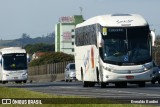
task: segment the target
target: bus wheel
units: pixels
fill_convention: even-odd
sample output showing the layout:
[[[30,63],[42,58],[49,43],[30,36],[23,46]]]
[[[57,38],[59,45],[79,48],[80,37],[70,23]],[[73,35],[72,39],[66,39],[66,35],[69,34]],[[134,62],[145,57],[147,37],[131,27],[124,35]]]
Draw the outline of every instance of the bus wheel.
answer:
[[[28,80],[24,80],[23,83],[26,83],[27,81]]]
[[[17,83],[21,84],[23,82],[21,81],[15,81],[15,83],[16,83],[19,84]]]
[[[160,83],[160,78],[158,81],[159,85]]]
[[[72,82],[72,80],[69,80],[69,82]]]
[[[117,82],[116,84],[115,82],[115,87],[120,88],[126,88],[127,86],[127,82]]]
[[[95,82],[89,82],[89,87],[94,87],[95,86]]]
[[[83,87],[88,87],[89,86],[87,81],[83,81]]]
[[[68,79],[65,79],[65,82],[68,82]]]
[[[121,87],[120,83],[118,82],[116,83],[115,84],[116,89],[117,88]]]
[[[101,83],[101,88],[106,88],[106,83],[102,82]]]
[[[150,81],[152,82],[150,83],[155,84],[155,81],[153,80]]]
[[[6,84],[8,82],[6,81],[2,81],[2,84]]]
[[[137,85],[140,87],[145,87],[145,82],[141,82]]]

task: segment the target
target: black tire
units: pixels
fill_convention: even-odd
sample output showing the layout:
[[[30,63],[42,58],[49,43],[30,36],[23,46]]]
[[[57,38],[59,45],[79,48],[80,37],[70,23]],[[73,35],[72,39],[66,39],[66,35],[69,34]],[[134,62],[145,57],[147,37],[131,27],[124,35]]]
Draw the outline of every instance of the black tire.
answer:
[[[2,81],[2,84],[6,84],[7,82],[6,81]]]
[[[153,80],[151,80],[151,84],[155,84],[155,81]]]
[[[127,86],[127,82],[117,82],[116,84],[115,82],[115,87],[120,88],[126,88]]]
[[[106,88],[106,83],[102,82],[101,83],[101,88]]]
[[[20,84],[23,82],[21,81],[15,81],[15,83]]]
[[[83,81],[83,87],[88,87],[89,85],[87,81]]]
[[[160,78],[158,81],[159,85],[160,83]]]
[[[23,83],[27,83],[27,80],[24,80]]]
[[[140,87],[145,87],[145,82],[141,82],[137,85]]]
[[[95,86],[95,82],[89,82],[88,85],[89,83],[89,87],[94,87]]]
[[[72,80],[69,80],[69,82],[72,82]]]
[[[66,80],[65,78],[65,82],[68,82],[67,78]]]

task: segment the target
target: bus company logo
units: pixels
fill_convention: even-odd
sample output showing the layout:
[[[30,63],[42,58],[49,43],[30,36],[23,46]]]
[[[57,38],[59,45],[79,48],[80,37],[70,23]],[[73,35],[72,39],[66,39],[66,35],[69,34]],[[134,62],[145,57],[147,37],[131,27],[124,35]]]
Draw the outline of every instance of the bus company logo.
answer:
[[[2,99],[2,104],[11,104],[11,99]]]
[[[126,23],[130,23],[134,21],[132,20],[117,20],[117,22],[116,20],[117,24]]]
[[[89,68],[89,60],[90,54],[90,50],[87,51],[87,56],[85,58],[85,54],[83,60],[85,68],[86,73],[87,72]]]

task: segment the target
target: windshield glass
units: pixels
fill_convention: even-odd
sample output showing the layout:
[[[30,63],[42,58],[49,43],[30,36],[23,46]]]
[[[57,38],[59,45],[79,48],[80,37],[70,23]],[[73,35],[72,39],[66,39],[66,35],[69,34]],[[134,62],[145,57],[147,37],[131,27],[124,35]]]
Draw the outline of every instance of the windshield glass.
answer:
[[[16,53],[14,54],[4,54],[3,57],[3,64],[4,70],[22,70],[27,69],[27,58],[25,53]]]
[[[75,70],[75,64],[71,64],[70,67],[71,70]]]
[[[108,34],[104,37],[103,38],[104,42],[103,49],[103,57],[104,61],[109,61],[113,63],[115,63],[114,62],[123,64],[124,63],[140,63],[145,61],[151,59],[151,45],[149,35],[149,31],[147,27],[142,27],[138,28],[134,27],[136,28],[116,28],[116,30],[112,28],[113,29],[108,29]]]

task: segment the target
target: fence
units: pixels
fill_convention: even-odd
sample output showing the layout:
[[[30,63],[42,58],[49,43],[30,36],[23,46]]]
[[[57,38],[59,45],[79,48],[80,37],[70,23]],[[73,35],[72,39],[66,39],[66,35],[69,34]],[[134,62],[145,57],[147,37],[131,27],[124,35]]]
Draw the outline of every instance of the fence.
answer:
[[[36,66],[30,67],[28,68],[29,78],[30,80],[41,81],[41,80],[44,81],[52,81],[59,80],[63,78],[64,80],[63,76],[64,78],[64,73],[66,65],[69,63],[74,63],[74,61],[65,61],[67,62],[62,62],[50,64]]]

